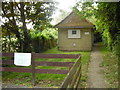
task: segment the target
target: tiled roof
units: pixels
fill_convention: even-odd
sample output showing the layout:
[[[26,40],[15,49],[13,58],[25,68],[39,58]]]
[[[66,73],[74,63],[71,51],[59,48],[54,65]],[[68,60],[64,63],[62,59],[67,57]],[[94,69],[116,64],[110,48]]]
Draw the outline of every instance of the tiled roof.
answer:
[[[56,25],[55,26],[55,27],[62,28],[92,28],[93,26],[93,24],[85,19],[80,16],[82,15],[78,15],[72,12],[73,13],[71,13],[64,19],[59,23]]]

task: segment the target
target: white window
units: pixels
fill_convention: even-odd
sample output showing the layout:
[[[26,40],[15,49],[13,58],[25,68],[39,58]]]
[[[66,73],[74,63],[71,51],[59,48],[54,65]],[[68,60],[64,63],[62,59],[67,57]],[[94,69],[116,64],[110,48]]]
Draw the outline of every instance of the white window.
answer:
[[[68,38],[80,38],[80,30],[68,30]]]

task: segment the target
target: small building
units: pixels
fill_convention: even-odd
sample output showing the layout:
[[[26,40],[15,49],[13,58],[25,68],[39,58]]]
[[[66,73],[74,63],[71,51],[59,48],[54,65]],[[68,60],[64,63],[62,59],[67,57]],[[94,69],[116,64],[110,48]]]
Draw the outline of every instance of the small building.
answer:
[[[68,51],[90,51],[92,50],[93,40],[93,29],[94,25],[85,19],[80,17],[82,16],[80,15],[78,15],[72,12],[72,13],[69,14],[66,18],[56,25],[54,26],[58,28],[58,48],[59,50]]]

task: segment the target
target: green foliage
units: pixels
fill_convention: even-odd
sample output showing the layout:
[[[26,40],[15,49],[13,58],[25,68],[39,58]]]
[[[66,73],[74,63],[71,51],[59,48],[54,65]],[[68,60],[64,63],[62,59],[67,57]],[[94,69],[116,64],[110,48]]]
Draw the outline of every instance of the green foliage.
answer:
[[[84,18],[90,19],[88,20],[92,21],[93,24],[95,24],[96,28],[97,31],[100,32],[104,43],[109,49],[114,51],[115,50],[116,54],[118,51],[116,50],[118,50],[120,46],[116,46],[116,44],[114,43],[118,42],[118,38],[119,36],[118,32],[120,31],[120,17],[119,19],[120,13],[120,2],[98,2],[96,7],[95,5],[94,7],[95,2],[78,2],[74,8],[74,10],[79,14],[81,14],[85,17]],[[79,8],[82,8],[82,10],[79,10]],[[95,20],[90,20],[93,19]],[[117,49],[113,49],[116,48],[117,48]]]
[[[46,28],[46,29],[40,32],[41,31],[35,30],[31,30],[30,32],[31,40],[32,44],[31,42],[32,51],[37,52],[41,52],[45,50],[49,49],[55,46],[56,46],[57,36],[57,30],[53,28]]]
[[[97,29],[101,29],[98,31],[102,30],[100,31],[104,33],[102,34],[104,43],[106,43],[110,50],[111,49],[112,51],[112,45],[114,42],[114,41],[116,38],[115,34],[119,31],[117,29],[119,28],[115,28],[118,26],[116,26],[117,22],[116,23],[117,19],[115,15],[118,13],[116,13],[117,3],[100,3],[98,4],[98,8],[96,16],[96,18],[99,20],[97,21],[96,22]],[[105,39],[107,40],[104,40]]]
[[[96,19],[94,14],[96,13],[96,9],[98,9],[94,6],[92,5],[96,3],[92,2],[81,2],[81,1],[77,3],[76,6],[73,7],[73,9],[77,14],[81,14],[82,16],[80,17],[88,19],[90,21],[94,24],[96,23]]]
[[[58,39],[58,34],[56,29],[52,28],[46,28],[46,29],[42,31],[42,36],[46,37],[48,39],[52,39],[53,36],[54,39]]]
[[[120,28],[120,27],[116,26],[120,23],[118,20],[119,19],[118,16],[119,15],[118,12],[120,12],[120,10],[118,10],[119,6],[120,8],[119,3],[116,2],[112,3],[108,2],[110,3],[100,3],[98,4],[98,8],[96,16],[96,18],[99,20],[95,22],[98,24],[96,25],[100,30],[98,31],[102,30],[103,34],[102,33],[104,44],[105,42],[111,51],[115,46],[116,48],[116,46],[115,43],[119,41],[117,39],[119,36],[119,34],[116,34],[119,32]],[[115,51],[115,49],[114,48],[115,52],[116,52],[117,48]],[[117,47],[118,48],[120,47]]]
[[[31,43],[31,37],[29,33],[29,31],[27,27],[28,24],[32,23],[32,24],[34,28],[35,29],[39,31],[42,31],[47,28],[52,27],[50,23],[51,19],[52,18],[50,18],[53,12],[55,7],[55,3],[53,2],[2,2],[2,18],[6,21],[4,22],[3,23],[2,28],[3,36],[11,36],[9,37],[13,36],[18,39],[18,44],[15,46],[19,45],[19,50],[17,51],[26,52],[30,52],[31,50],[31,48],[29,44]],[[38,33],[37,35],[39,35]]]
[[[29,43],[29,52],[41,52],[45,50],[49,49],[56,46],[57,36],[58,36],[57,34],[57,30],[53,28],[46,28],[46,29],[40,32],[40,31],[33,29],[34,30],[29,30],[30,42],[32,43]],[[9,37],[5,36],[3,37],[2,38],[2,51],[5,52],[12,52],[23,51],[19,48],[20,44],[19,46],[19,40],[16,38],[11,36]],[[22,47],[20,48],[24,49]],[[20,45],[22,46],[24,45]]]
[[[104,30],[102,34],[102,38],[104,45],[108,46],[109,50],[110,49],[112,41],[110,34],[107,30]]]
[[[120,59],[120,32],[116,34],[116,39],[117,37],[116,42],[115,40],[113,47],[114,45],[114,52]]]
[[[5,37],[0,38],[2,39],[2,51],[5,52],[14,52],[19,51],[19,42],[17,38],[11,37],[12,38]]]
[[[101,64],[101,68],[102,66],[104,68],[103,73],[104,73],[107,80],[108,86],[108,88],[118,88],[118,84],[119,86],[118,81],[118,74],[119,76],[118,71],[119,73],[118,68],[118,62],[117,57],[112,53],[114,52],[109,52],[111,51],[102,44],[100,45],[103,47],[100,47],[100,51],[102,52],[103,60]]]

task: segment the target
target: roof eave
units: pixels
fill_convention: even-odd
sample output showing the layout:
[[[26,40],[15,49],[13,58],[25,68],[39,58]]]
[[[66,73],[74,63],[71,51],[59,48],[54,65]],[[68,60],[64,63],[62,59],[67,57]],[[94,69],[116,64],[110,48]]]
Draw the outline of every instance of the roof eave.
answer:
[[[93,28],[95,26],[59,26],[56,28]]]

